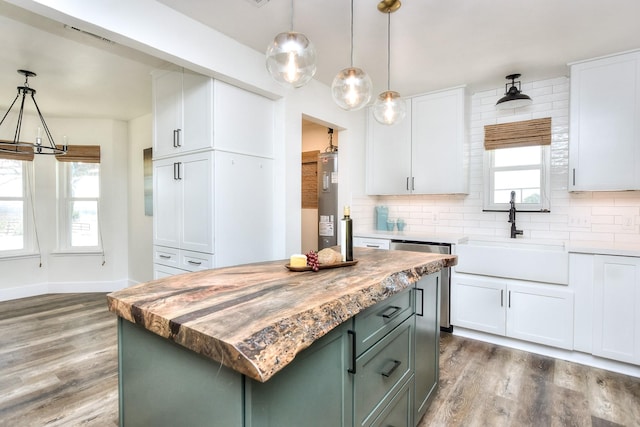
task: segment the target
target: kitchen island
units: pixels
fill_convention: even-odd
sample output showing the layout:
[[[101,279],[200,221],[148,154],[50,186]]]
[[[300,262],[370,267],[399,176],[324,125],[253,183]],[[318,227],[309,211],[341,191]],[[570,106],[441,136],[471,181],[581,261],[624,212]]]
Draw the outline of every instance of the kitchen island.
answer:
[[[118,315],[120,414],[121,425],[311,426],[376,425],[388,415],[401,414],[406,426],[417,422],[416,393],[416,369],[424,356],[415,352],[425,342],[417,343],[416,316],[432,320],[430,362],[437,383],[437,299],[439,270],[456,264],[456,256],[396,251],[392,252],[357,248],[354,253],[357,265],[314,272],[291,272],[284,267],[285,261],[252,264],[172,276],[112,293],[108,297],[109,309]]]

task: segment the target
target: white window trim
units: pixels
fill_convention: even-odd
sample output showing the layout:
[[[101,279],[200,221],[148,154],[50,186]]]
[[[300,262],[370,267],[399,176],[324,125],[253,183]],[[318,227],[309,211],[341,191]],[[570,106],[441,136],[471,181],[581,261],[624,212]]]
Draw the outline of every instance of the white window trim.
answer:
[[[23,178],[22,185],[23,197],[19,198],[15,197],[3,197],[2,200],[21,200],[23,203],[23,248],[11,250],[0,250],[0,259],[29,257],[38,255],[35,245],[35,223],[33,201],[33,185],[34,181],[33,176],[33,161],[21,161],[22,165],[22,174]]]
[[[541,145],[540,181],[541,189],[541,203],[537,204],[519,204],[516,205],[517,210],[524,212],[549,212],[550,208],[549,198],[550,192],[550,145]],[[510,207],[509,203],[493,203],[491,199],[494,191],[494,180],[492,170],[493,154],[495,150],[485,150],[484,155],[484,171],[483,188],[484,192],[483,199],[483,211],[508,211]],[[530,166],[518,166],[504,169],[507,170],[530,169]]]
[[[72,198],[68,195],[71,193],[69,177],[69,170],[72,162],[58,162],[58,207],[58,249],[53,252],[57,255],[102,254],[102,234],[100,231],[101,224],[100,207],[100,202],[101,196],[88,198]],[[73,201],[97,201],[98,233],[98,243],[94,246],[71,246],[71,226],[70,203]],[[102,173],[102,168],[100,168],[100,176]]]

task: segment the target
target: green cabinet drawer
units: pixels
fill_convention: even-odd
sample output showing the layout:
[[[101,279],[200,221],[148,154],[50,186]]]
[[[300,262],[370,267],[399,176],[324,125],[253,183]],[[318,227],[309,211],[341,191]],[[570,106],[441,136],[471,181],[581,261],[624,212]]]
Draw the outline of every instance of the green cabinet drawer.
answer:
[[[413,303],[414,293],[412,289],[408,289],[400,293],[391,297],[386,300],[371,307],[354,317],[354,328],[356,335],[355,339],[356,355],[359,356],[369,348],[381,339],[397,326],[414,313],[414,305]]]
[[[414,383],[412,379],[406,383],[398,393],[391,401],[381,414],[376,419],[372,424],[371,427],[411,427],[415,424],[412,418],[412,403],[413,399],[412,392]]]
[[[369,426],[383,410],[413,374],[414,367],[413,354],[413,343],[415,319],[410,317],[356,360],[356,371],[354,381],[354,420],[356,426]]]

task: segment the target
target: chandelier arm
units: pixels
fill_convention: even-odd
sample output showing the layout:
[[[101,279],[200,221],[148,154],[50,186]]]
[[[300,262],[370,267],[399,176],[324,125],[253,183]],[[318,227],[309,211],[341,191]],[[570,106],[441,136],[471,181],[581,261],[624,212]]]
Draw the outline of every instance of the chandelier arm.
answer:
[[[13,107],[16,101],[20,95],[19,91],[16,95],[16,96],[8,109],[0,122],[0,127],[4,121]]]
[[[19,143],[20,141],[20,136],[22,124],[23,115],[25,99],[26,97],[26,89],[22,87],[22,96],[20,108],[19,110],[17,123],[16,130],[14,134],[14,143]]]
[[[47,136],[47,138],[52,149],[56,149],[57,148],[54,141],[50,131],[48,127],[36,101],[33,93],[31,93],[31,97],[35,106],[44,130]]]

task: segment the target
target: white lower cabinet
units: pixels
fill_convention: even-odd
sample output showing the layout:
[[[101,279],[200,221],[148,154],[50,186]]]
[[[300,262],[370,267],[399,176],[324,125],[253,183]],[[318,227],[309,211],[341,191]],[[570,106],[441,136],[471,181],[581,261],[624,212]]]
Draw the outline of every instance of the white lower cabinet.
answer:
[[[634,364],[640,364],[640,258],[619,256],[594,255],[593,308],[593,344],[592,351],[594,355]]]
[[[573,345],[573,292],[554,285],[456,273],[452,281],[452,325],[566,349],[571,349]]]

